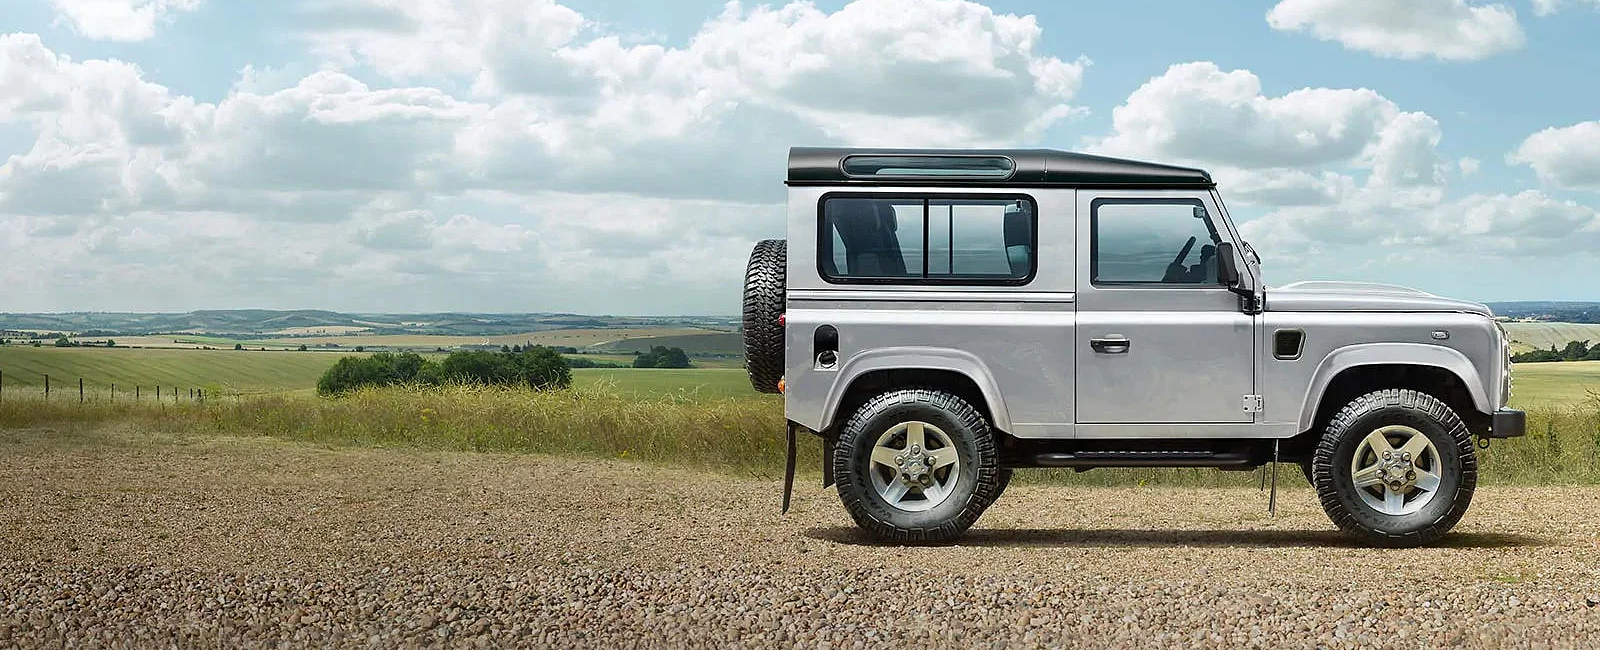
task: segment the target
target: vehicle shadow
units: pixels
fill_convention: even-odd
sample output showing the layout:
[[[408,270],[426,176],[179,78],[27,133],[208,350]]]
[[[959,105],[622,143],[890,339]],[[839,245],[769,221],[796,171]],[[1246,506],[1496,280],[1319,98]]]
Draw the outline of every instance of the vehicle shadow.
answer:
[[[1367,547],[1337,531],[1321,530],[1152,530],[1130,529],[976,529],[969,531],[953,544],[926,544],[930,546],[949,545],[995,547],[1207,547],[1319,548],[1332,547],[1363,548]],[[1513,533],[1484,533],[1463,532],[1449,534],[1429,548],[1493,548],[1547,546],[1557,543],[1547,538]],[[816,540],[859,546],[903,546],[873,539],[856,527],[835,526],[809,528],[801,534]]]

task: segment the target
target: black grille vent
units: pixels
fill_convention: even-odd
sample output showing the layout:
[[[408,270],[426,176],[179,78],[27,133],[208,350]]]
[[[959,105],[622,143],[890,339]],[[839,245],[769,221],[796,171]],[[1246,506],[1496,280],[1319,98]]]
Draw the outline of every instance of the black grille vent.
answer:
[[[1300,330],[1277,330],[1274,336],[1274,358],[1281,360],[1289,360],[1298,359],[1301,355],[1304,342],[1304,332]]]

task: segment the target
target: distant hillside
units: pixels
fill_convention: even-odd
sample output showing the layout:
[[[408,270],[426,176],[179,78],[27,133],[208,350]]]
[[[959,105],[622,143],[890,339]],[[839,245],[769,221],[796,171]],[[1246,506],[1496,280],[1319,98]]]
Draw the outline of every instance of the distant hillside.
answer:
[[[0,330],[19,332],[55,332],[83,336],[128,336],[184,333],[225,335],[242,339],[339,334],[494,336],[563,329],[682,328],[736,329],[738,317],[633,317],[599,316],[558,313],[499,314],[465,313],[374,314],[311,310],[240,310],[205,310],[182,313],[120,313],[114,312],[0,313]]]
[[[1514,301],[1512,302],[1492,302],[1487,304],[1497,316],[1502,316],[1520,320],[1529,320],[1576,323],[1600,323],[1600,302],[1562,301]]]

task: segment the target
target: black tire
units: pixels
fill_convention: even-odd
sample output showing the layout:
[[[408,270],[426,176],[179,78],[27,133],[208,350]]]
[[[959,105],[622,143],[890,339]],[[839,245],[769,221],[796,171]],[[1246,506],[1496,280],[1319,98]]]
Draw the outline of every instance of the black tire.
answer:
[[[1456,413],[1448,406],[1432,396],[1412,390],[1387,389],[1358,397],[1335,414],[1322,436],[1312,462],[1313,483],[1325,512],[1340,529],[1370,545],[1390,547],[1415,547],[1435,542],[1460,520],[1470,503],[1476,484],[1476,459],[1470,433]],[[1418,511],[1401,515],[1385,514],[1366,504],[1360,497],[1351,473],[1351,460],[1362,439],[1379,427],[1402,424],[1423,433],[1438,451],[1439,486],[1431,500]]]
[[[998,500],[1008,487],[1012,479],[1014,471],[1013,469],[999,469],[997,472],[997,484],[991,503]]]
[[[755,391],[767,393],[779,393],[778,384],[784,373],[784,327],[778,322],[785,309],[786,271],[786,240],[762,240],[755,245],[748,262],[743,293],[743,324],[745,359],[748,374]]]
[[[858,526],[879,540],[916,543],[953,541],[967,530],[997,497],[1002,488],[996,446],[987,420],[971,405],[953,394],[927,389],[901,389],[880,394],[861,406],[843,427],[831,458],[837,489],[843,504]],[[949,496],[931,509],[913,512],[894,507],[881,497],[871,481],[871,452],[879,437],[896,425],[913,420],[927,422],[946,432],[957,452],[959,474]]]

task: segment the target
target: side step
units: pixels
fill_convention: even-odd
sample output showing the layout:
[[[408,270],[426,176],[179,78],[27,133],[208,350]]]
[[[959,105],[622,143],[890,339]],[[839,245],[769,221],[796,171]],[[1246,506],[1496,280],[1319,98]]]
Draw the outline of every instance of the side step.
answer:
[[[1246,467],[1259,464],[1249,454],[1242,452],[1218,452],[1206,450],[1094,450],[1088,451],[1038,453],[1032,456],[1033,467],[1062,467],[1085,468],[1108,467]]]

